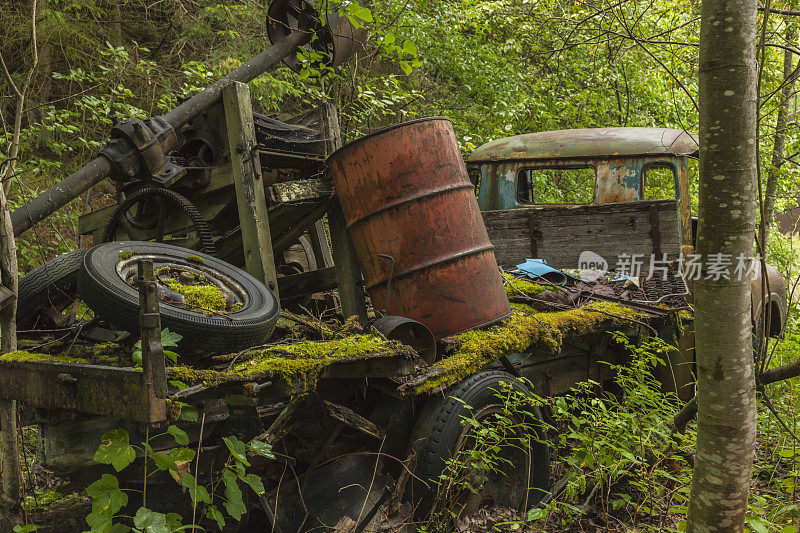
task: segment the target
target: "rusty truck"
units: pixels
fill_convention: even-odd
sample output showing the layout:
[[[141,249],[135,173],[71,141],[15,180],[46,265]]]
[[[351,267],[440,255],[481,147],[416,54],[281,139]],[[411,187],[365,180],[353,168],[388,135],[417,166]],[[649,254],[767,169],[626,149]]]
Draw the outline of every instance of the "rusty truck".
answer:
[[[676,314],[690,310],[679,275],[660,286],[643,286],[625,298],[578,291],[570,301],[538,306],[550,283],[525,278],[505,267],[524,257],[551,257],[550,228],[563,223],[525,214],[526,208],[481,212],[450,121],[434,117],[392,126],[342,146],[335,108],[325,103],[298,124],[253,112],[246,82],[265,70],[309,42],[333,65],[353,50],[335,39],[355,31],[342,18],[313,16],[313,5],[296,0],[275,1],[270,8],[272,47],[161,118],[121,120],[112,131],[112,139],[95,160],[11,214],[18,235],[107,176],[113,178],[117,204],[81,216],[78,230],[92,239],[93,247],[59,256],[22,277],[17,301],[20,350],[0,356],[0,399],[19,402],[22,425],[37,425],[42,461],[78,488],[113,470],[94,454],[108,432],[124,430],[129,441],[156,454],[177,446],[165,431],[173,426],[185,432],[192,455],[189,469],[211,497],[225,489],[214,481],[234,451],[256,468],[264,487],[248,489],[245,475],[226,480],[248,490],[247,513],[226,519],[225,531],[301,531],[330,529],[347,516],[360,532],[376,525],[424,518],[446,506],[455,516],[493,502],[524,511],[549,491],[549,448],[535,403],[514,415],[528,422],[534,437],[500,447],[511,468],[472,469],[472,489],[438,483],[451,460],[466,451],[473,439],[465,415],[487,421],[501,412],[497,391],[506,387],[525,397],[560,394],[587,378],[602,384],[611,377],[608,363],[624,363],[629,355],[609,335],[618,330],[635,342],[654,333],[671,340],[686,338]],[[140,453],[130,467],[116,473],[135,511],[145,486],[152,509],[194,516],[209,530],[218,524],[206,501],[195,508],[183,488],[187,465],[146,470],[149,458]],[[620,217],[639,234],[651,227],[647,245],[672,255],[680,244],[675,199],[642,205],[603,205],[576,224],[590,228],[597,217]],[[232,449],[233,435],[238,442],[270,444],[272,459]],[[499,167],[488,161],[478,166],[484,184]],[[516,187],[516,170],[499,182]],[[197,414],[191,421],[180,415],[185,409]]]

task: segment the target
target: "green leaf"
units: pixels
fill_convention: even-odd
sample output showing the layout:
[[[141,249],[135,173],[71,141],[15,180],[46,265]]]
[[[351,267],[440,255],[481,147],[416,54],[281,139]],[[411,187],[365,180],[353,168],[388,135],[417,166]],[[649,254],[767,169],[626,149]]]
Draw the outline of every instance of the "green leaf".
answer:
[[[250,473],[244,476],[240,476],[240,479],[251,487],[258,496],[262,496],[266,493],[261,478],[255,474]]]
[[[181,410],[179,416],[179,420],[195,422],[198,421],[198,412],[196,408],[186,403],[180,402]]]
[[[206,516],[211,519],[215,521],[220,529],[221,531],[225,526],[225,521],[224,517],[215,505],[210,505],[206,512]]]
[[[180,445],[184,445],[184,446],[189,444],[189,437],[185,431],[173,425],[168,427],[167,432],[174,437],[175,442]]]
[[[191,461],[195,458],[196,452],[190,448],[182,447],[174,448],[169,451],[169,455],[177,462],[187,461]]]
[[[234,458],[246,466],[251,466],[246,457],[246,444],[234,436],[229,437],[223,437],[223,440]]]
[[[168,350],[164,350],[163,352],[165,357],[174,363],[177,362],[178,356],[176,352]]]
[[[14,526],[13,533],[29,533],[38,530],[41,526],[30,524],[23,526],[18,524]]]
[[[128,496],[120,490],[118,481],[115,476],[108,474],[103,474],[101,478],[87,487],[86,492],[92,499],[92,512],[86,517],[86,521],[93,529],[97,526],[101,526],[111,521],[115,514],[128,503]]]
[[[179,390],[184,390],[190,386],[181,381],[177,380],[170,380],[168,383],[173,386],[177,388]]]
[[[272,445],[259,441],[254,440],[249,443],[249,447],[257,454],[263,457],[270,459],[274,459],[275,457],[272,451]]]
[[[177,471],[178,469],[176,462],[171,456],[168,452],[156,452],[151,456],[156,466],[160,470],[172,470]]]
[[[797,527],[792,525],[789,525],[784,527],[778,532],[781,533],[798,533],[798,529]]]
[[[134,526],[144,533],[171,533],[171,531],[167,524],[165,515],[160,513],[155,512],[141,506],[137,511],[134,517]]]
[[[240,522],[242,516],[246,513],[246,507],[243,500],[241,490],[238,485],[237,481],[237,477],[235,473],[229,469],[225,469],[222,474],[222,480],[225,486],[225,501],[224,505],[229,515]]]
[[[410,64],[406,61],[399,61],[399,64],[402,70],[406,75],[410,75],[413,69],[412,68]]]
[[[202,485],[197,485],[196,480],[193,475],[187,473],[183,476],[182,485],[186,487],[192,500],[195,505],[199,502],[210,504],[212,500],[206,488]],[[197,502],[195,502],[195,493],[196,497]]]
[[[402,47],[405,52],[412,56],[416,57],[418,54],[418,50],[416,45],[410,40],[406,39],[403,43]]]
[[[179,341],[183,339],[183,336],[175,332],[171,332],[168,328],[164,328],[161,333],[161,342],[163,347],[177,347]]]
[[[353,3],[346,6],[347,11],[354,16],[361,20],[365,22],[374,22],[374,18],[372,12],[367,8],[357,3]]]
[[[115,469],[117,473],[132,463],[136,457],[135,449],[129,443],[129,437],[127,432],[123,429],[113,429],[102,436],[102,443],[98,448],[94,456],[94,461],[104,464],[111,464]]]
[[[179,514],[175,513],[166,513],[166,523],[168,528],[172,531],[177,531],[181,528],[182,524],[182,518]]]

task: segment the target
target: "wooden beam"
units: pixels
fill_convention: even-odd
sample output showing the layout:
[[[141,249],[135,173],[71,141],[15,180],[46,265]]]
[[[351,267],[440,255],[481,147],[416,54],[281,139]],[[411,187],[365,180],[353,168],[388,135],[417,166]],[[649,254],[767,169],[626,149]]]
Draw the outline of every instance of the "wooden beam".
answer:
[[[346,228],[345,218],[338,201],[328,214],[333,259],[337,274],[339,295],[343,314],[345,318],[356,314],[362,322],[367,320],[366,305],[362,278],[354,247]],[[328,139],[328,155],[340,147],[342,142],[337,109],[333,104],[327,103],[323,105],[322,120],[324,127],[325,138]]]
[[[273,253],[266,199],[257,148],[249,89],[247,85],[239,82],[232,82],[223,89],[223,98],[227,130],[227,137],[235,187],[246,269],[250,274],[263,281],[277,294],[277,277]]]
[[[166,397],[167,393],[167,387],[164,350],[161,341],[161,326],[159,310],[158,290],[155,280],[152,260],[139,260],[138,265],[140,310],[139,315],[141,338],[142,364],[142,394],[148,409],[148,422],[159,422],[167,419]]]
[[[290,294],[292,298],[299,298],[321,292],[331,290],[337,287],[337,281],[335,269],[332,267],[325,268],[282,277],[278,279],[279,290],[286,296]]]
[[[17,400],[28,406],[59,410],[71,410],[134,420],[141,422],[150,422],[150,410],[143,391],[143,372],[138,369],[111,367],[105,366],[37,361],[21,361],[17,362],[5,362],[0,365],[0,400]]]

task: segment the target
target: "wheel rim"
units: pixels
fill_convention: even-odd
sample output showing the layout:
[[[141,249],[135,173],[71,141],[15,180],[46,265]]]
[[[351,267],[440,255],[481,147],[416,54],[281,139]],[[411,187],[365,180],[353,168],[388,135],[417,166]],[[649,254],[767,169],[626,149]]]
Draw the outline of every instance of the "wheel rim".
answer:
[[[452,487],[452,491],[443,498],[448,508],[454,511],[456,516],[468,516],[485,506],[499,503],[522,510],[527,506],[528,488],[530,484],[531,462],[531,450],[530,437],[519,436],[517,429],[504,440],[511,442],[500,443],[500,451],[494,454],[497,458],[496,468],[482,468],[473,464],[467,467],[460,478],[466,479],[476,492],[471,491],[465,487]],[[476,449],[475,428],[474,424],[467,424],[461,432],[453,455],[459,463],[464,460],[469,461],[468,456]],[[480,422],[495,415],[510,416],[515,428],[523,421],[518,416],[507,413],[501,405],[492,404],[479,410],[471,417]]]
[[[250,302],[250,296],[243,286],[231,277],[204,263],[202,259],[192,261],[171,254],[161,253],[137,253],[132,257],[119,260],[116,265],[116,272],[124,282],[134,288],[138,287],[138,261],[151,259],[156,277],[159,301],[162,303],[200,314],[218,314],[229,315],[247,307]],[[174,282],[185,287],[215,287],[224,298],[224,304],[217,307],[207,307],[197,304],[189,292],[183,293],[177,290]]]

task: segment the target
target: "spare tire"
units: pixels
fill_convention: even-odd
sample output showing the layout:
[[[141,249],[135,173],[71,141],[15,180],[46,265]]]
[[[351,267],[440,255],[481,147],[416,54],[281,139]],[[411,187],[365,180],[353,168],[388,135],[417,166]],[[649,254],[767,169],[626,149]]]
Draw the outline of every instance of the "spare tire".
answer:
[[[437,515],[451,518],[469,515],[485,505],[507,507],[522,511],[538,502],[545,494],[549,485],[550,457],[540,412],[537,407],[521,404],[509,412],[505,410],[499,395],[504,390],[504,384],[523,396],[532,396],[530,389],[520,380],[505,371],[488,370],[476,373],[453,386],[443,397],[433,398],[427,401],[415,424],[411,445],[416,454],[415,476],[409,489],[416,517],[423,519]],[[491,416],[498,416],[500,420],[515,419],[512,428],[526,428],[526,433],[508,433],[491,454],[502,459],[489,471],[466,468],[458,474],[469,479],[474,492],[466,489],[464,485],[448,484],[453,475],[451,458],[466,457],[464,464],[469,465],[470,425],[464,420],[473,419],[491,423]]]
[[[75,250],[58,256],[46,262],[21,278],[18,288],[17,313],[16,323],[19,329],[29,329],[36,326],[37,318],[40,311],[47,306],[52,306],[60,311],[73,301],[76,296],[78,275],[86,250]]]
[[[207,254],[162,243],[134,241],[122,241],[102,244],[90,249],[84,257],[78,280],[78,293],[85,303],[100,317],[117,327],[133,333],[139,333],[139,297],[137,285],[137,264],[140,259],[152,259],[155,271],[168,274],[158,274],[161,326],[184,336],[179,346],[183,355],[197,352],[212,354],[237,351],[266,342],[272,333],[279,315],[279,304],[274,294],[261,282],[241,269]],[[220,311],[188,305],[181,295],[165,285],[163,277],[176,270],[185,271],[210,286],[215,285],[232,304]]]

